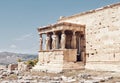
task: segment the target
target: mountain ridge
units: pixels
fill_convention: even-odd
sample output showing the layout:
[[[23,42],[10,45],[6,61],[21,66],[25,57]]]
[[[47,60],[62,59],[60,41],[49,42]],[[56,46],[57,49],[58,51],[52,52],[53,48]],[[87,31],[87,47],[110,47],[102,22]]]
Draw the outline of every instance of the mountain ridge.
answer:
[[[0,65],[9,65],[7,64],[17,63],[17,60],[20,59],[24,61],[25,61],[37,58],[37,55],[35,54],[25,54],[21,53],[7,52],[0,52]]]

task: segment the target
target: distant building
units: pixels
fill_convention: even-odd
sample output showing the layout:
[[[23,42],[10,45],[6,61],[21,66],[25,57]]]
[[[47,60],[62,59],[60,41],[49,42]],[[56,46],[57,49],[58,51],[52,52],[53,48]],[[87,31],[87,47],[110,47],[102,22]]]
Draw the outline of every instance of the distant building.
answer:
[[[50,25],[38,28],[38,30],[40,37],[40,46],[39,57],[39,61],[35,67],[33,67],[34,72],[35,71],[40,71],[53,72],[57,73],[67,69],[79,69],[83,68],[96,70],[111,71],[118,71],[120,72],[120,26],[120,3],[116,3],[116,4],[109,5],[95,10],[90,10],[90,11],[77,14],[67,17],[61,17],[58,21],[57,23]],[[44,40],[43,34],[45,33],[46,37]],[[45,51],[43,48],[43,42],[45,45]]]

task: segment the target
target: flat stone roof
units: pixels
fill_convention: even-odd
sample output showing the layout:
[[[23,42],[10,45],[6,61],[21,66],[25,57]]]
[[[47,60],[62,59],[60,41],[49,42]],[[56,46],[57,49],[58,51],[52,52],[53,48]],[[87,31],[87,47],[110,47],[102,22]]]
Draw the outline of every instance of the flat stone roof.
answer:
[[[45,29],[43,28],[48,28],[53,27],[65,25],[63,26],[76,26],[77,27],[82,26],[86,26],[84,25],[78,24],[65,22],[60,22],[62,23],[57,23],[45,26],[37,28],[40,30]]]
[[[43,33],[51,32],[55,31],[66,30],[76,30],[81,31],[81,28],[85,28],[85,25],[78,24],[65,22],[60,22],[62,23],[57,23],[45,26],[41,27],[38,28],[38,32]],[[75,27],[76,27],[76,28],[75,29]]]
[[[94,10],[90,10],[86,12],[84,12],[77,14],[66,17],[64,17],[60,19],[57,20],[60,21],[69,19],[80,16],[92,13],[103,10],[109,8],[115,7],[116,6],[120,6],[120,2],[117,3],[109,5],[99,8],[98,8]]]

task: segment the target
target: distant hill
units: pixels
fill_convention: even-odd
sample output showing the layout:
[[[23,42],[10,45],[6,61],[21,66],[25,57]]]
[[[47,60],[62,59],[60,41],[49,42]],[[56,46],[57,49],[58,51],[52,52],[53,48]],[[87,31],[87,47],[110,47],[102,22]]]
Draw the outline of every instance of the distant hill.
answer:
[[[0,65],[6,65],[12,63],[17,63],[17,61],[19,58],[24,61],[37,58],[37,55],[29,54],[22,54],[18,53],[6,52],[0,52]]]

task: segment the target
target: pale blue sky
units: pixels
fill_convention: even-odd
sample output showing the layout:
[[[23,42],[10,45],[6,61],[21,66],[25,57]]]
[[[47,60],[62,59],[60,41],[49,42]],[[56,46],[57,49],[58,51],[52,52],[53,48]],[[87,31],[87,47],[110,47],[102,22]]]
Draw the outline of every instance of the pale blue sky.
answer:
[[[0,0],[0,51],[7,51],[23,53],[37,53],[37,52],[39,48],[39,37],[37,32],[37,28],[40,26],[47,25],[53,23],[55,23],[60,16],[68,16],[85,11],[98,8],[103,6],[115,3],[120,2],[120,0]]]

